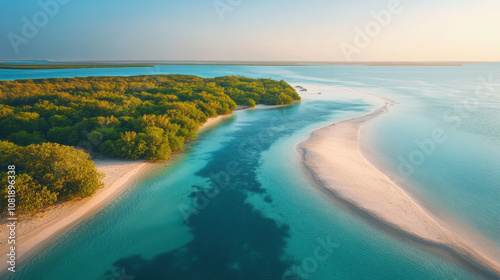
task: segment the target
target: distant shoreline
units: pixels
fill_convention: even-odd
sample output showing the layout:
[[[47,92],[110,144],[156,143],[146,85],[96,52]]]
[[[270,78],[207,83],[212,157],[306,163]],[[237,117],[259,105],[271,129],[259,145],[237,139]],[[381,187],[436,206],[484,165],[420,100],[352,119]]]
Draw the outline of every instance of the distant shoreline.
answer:
[[[73,64],[0,64],[0,69],[24,70],[33,70],[56,69],[78,69],[99,68],[114,68],[137,67],[155,67],[151,64],[78,64]]]
[[[233,66],[462,66],[467,64],[486,63],[495,63],[495,61],[323,61],[232,61],[27,61],[24,64],[19,61],[0,61],[0,69],[27,70],[58,69],[75,69],[98,68],[112,68],[135,67],[144,67],[184,65]]]
[[[413,242],[433,252],[444,255],[486,278],[496,278],[500,276],[500,264],[498,260],[500,253],[489,247],[487,243],[475,244],[462,232],[443,226],[429,212],[366,159],[359,150],[359,131],[364,124],[374,118],[387,112],[391,103],[387,102],[384,106],[367,115],[340,122],[315,131],[311,135],[309,139],[299,145],[299,151],[302,155],[302,164],[306,172],[316,186],[326,193],[335,201],[358,214],[374,225],[407,241]]]

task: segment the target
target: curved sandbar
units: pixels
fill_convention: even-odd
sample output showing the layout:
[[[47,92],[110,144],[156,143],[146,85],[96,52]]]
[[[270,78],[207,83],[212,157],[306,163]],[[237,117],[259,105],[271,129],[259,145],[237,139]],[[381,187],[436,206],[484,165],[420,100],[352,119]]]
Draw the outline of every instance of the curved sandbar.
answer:
[[[308,140],[302,143],[299,148],[302,154],[303,166],[317,186],[333,197],[337,201],[352,209],[371,222],[405,239],[419,244],[432,251],[443,254],[488,278],[500,278],[500,260],[497,253],[485,248],[474,246],[457,231],[453,232],[441,224],[425,209],[414,200],[401,188],[396,185],[383,173],[371,164],[360,152],[358,139],[360,128],[368,121],[388,111],[393,102],[386,101],[386,105],[367,115],[331,125],[313,132]]]

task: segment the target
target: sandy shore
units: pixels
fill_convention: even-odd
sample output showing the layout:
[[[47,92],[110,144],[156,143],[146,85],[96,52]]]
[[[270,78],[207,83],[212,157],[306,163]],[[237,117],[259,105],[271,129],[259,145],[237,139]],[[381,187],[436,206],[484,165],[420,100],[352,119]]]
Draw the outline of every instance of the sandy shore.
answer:
[[[432,251],[448,257],[454,261],[478,273],[487,278],[495,278],[500,277],[500,254],[496,249],[479,247],[475,244],[471,244],[467,236],[463,236],[461,232],[440,224],[430,213],[400,187],[396,185],[383,173],[366,160],[359,150],[359,132],[364,123],[388,111],[391,102],[387,102],[385,106],[365,116],[344,121],[313,132],[308,140],[301,144],[299,148],[302,154],[303,166],[317,186],[323,190],[338,202],[354,211],[374,224],[408,241],[415,242]]]
[[[149,167],[155,165],[146,161],[130,161],[119,159],[96,159],[95,162],[99,172],[106,174],[102,182],[106,185],[90,198],[71,201],[55,205],[46,209],[32,217],[26,218],[18,222],[16,230],[16,266],[33,255],[39,250],[45,246],[52,240],[67,231],[87,217],[94,213],[106,205],[110,201],[117,197]],[[0,240],[0,254],[5,256],[8,252],[10,245],[6,242],[8,234],[7,221],[2,221],[0,229],[0,236],[5,237]],[[234,116],[231,114],[208,119],[200,128],[200,132],[207,128],[215,126],[225,119]],[[0,264],[0,275],[6,272],[7,266],[6,261]],[[236,110],[242,110],[247,109],[250,107],[241,106]]]
[[[200,127],[198,132],[201,132],[207,129],[208,128],[213,127],[221,122],[222,120],[227,119],[233,116],[233,114],[229,114],[225,115],[220,115],[214,118],[210,118],[202,125]]]
[[[259,104],[254,107],[244,106],[240,105],[234,110],[232,114],[220,115],[216,117],[212,118],[210,118],[202,125],[200,127],[198,132],[201,132],[220,123],[222,120],[230,118],[234,116],[234,112],[238,111],[247,110],[255,110],[270,109],[277,108],[285,106],[291,106],[289,105],[265,105]],[[294,103],[301,102],[299,101],[295,101]]]
[[[198,132],[201,132],[220,123],[222,120],[233,117],[234,115],[232,112],[231,114],[221,115],[218,116],[213,118],[208,118],[206,122],[202,125],[200,127]],[[243,106],[239,105],[233,112],[244,110],[253,109],[252,107],[247,106]],[[262,106],[266,106],[264,105],[258,105],[255,107]]]
[[[18,222],[16,229],[16,266],[28,259],[45,246],[53,239],[67,231],[87,217],[94,213],[106,205],[110,201],[117,197],[149,167],[155,165],[146,161],[130,161],[118,159],[99,159],[94,161],[99,171],[105,174],[105,178],[103,179],[104,187],[96,192],[92,197],[84,199],[71,201],[55,205],[46,209],[32,217],[26,218]],[[5,256],[8,252],[10,245],[6,242],[8,234],[7,221],[2,221],[0,229],[0,236],[5,237],[0,240],[0,254]],[[207,119],[207,122],[200,126],[199,132],[219,124],[222,120],[232,117],[234,114],[229,114]],[[0,276],[5,273],[8,266],[5,261],[0,264]],[[274,107],[276,106],[257,105],[254,109],[265,109]],[[235,111],[244,110],[253,108],[246,106],[239,106]]]
[[[105,186],[89,198],[62,203],[51,207],[40,213],[30,218],[26,218],[19,222],[16,229],[16,265],[27,259],[56,237],[65,232],[82,220],[103,207],[108,202],[120,194],[138,177],[151,165],[145,161],[131,161],[111,159],[95,160],[98,170],[106,175],[103,181]],[[9,247],[7,243],[8,230],[3,222],[0,231],[2,238],[0,246],[0,254],[6,256]],[[7,262],[0,262],[1,275],[6,272]]]

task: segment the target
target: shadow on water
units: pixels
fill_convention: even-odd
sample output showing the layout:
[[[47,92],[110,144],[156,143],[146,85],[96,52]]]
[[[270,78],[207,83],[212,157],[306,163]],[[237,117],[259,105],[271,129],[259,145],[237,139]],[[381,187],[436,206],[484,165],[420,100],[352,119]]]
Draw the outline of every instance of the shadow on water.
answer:
[[[105,274],[103,279],[133,279],[137,280],[180,279],[282,279],[285,272],[296,263],[285,251],[289,234],[289,227],[265,216],[246,201],[249,194],[258,194],[268,203],[272,203],[272,199],[257,179],[257,171],[262,152],[268,150],[272,144],[279,139],[290,135],[305,126],[330,119],[335,111],[364,111],[366,104],[330,102],[321,102],[309,102],[279,109],[250,111],[244,113],[249,114],[251,121],[241,123],[237,130],[231,133],[231,139],[224,142],[220,148],[210,154],[207,164],[194,174],[207,180],[206,186],[192,186],[193,190],[190,197],[194,205],[188,215],[184,216],[186,224],[190,229],[193,239],[182,247],[156,255],[151,259],[145,259],[138,254],[120,259],[113,264],[114,268]],[[259,114],[254,117],[250,114]]]

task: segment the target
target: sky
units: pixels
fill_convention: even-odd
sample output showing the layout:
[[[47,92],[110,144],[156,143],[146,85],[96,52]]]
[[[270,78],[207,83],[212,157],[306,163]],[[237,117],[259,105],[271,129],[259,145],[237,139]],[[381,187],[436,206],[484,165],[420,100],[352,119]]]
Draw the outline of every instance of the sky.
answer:
[[[163,60],[196,61],[213,60],[246,61],[500,61],[500,0],[494,0],[305,0],[128,0],[2,0],[0,4],[0,60]]]

